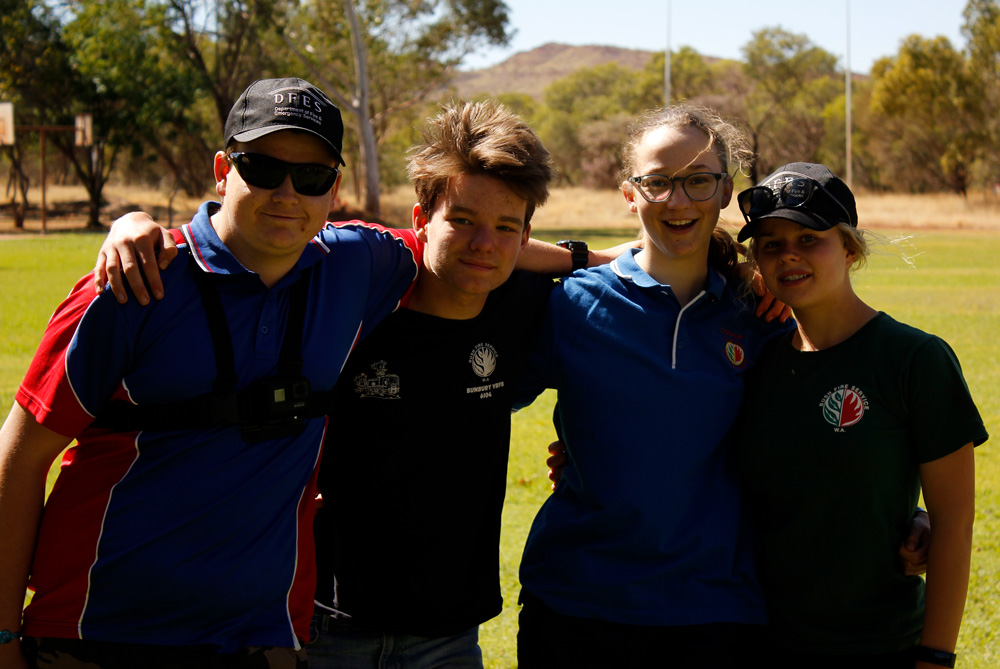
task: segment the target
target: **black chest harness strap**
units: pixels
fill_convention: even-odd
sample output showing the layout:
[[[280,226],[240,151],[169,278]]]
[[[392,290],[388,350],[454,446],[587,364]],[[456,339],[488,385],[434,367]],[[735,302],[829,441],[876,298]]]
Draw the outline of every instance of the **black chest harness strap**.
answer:
[[[249,443],[296,435],[302,432],[307,419],[326,415],[331,410],[333,391],[312,392],[308,379],[301,375],[303,363],[301,351],[310,271],[305,271],[289,290],[289,311],[276,374],[256,381],[239,391],[235,390],[238,379],[235,367],[232,339],[217,286],[218,279],[194,265],[193,270],[207,318],[216,361],[217,373],[212,392],[191,399],[162,404],[140,405],[118,400],[109,403],[96,417],[93,426],[121,431],[203,429],[215,426],[240,426],[243,439]]]

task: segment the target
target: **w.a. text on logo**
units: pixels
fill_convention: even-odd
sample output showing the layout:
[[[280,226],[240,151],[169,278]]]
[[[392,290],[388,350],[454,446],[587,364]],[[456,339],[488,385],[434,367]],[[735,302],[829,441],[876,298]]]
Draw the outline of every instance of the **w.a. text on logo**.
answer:
[[[836,388],[824,396],[820,405],[824,419],[835,428],[835,431],[844,431],[844,428],[857,424],[863,417],[869,406],[868,399],[860,389],[855,386],[845,384]]]

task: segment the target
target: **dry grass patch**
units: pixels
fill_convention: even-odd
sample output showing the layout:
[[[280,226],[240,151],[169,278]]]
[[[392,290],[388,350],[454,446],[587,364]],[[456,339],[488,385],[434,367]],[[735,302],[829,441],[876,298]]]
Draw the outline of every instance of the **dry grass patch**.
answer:
[[[638,219],[629,212],[625,201],[620,191],[608,189],[597,190],[574,187],[556,188],[551,192],[549,201],[536,212],[532,222],[535,227],[548,229],[579,228],[638,228]]]
[[[958,229],[1000,231],[1000,197],[973,192],[965,199],[955,194],[930,194],[922,195],[861,193],[856,197],[861,227],[882,228]],[[621,193],[616,190],[591,190],[579,188],[557,188],[552,193],[549,202],[536,213],[533,225],[538,229],[583,228],[638,228],[638,222],[635,216],[629,213]],[[723,224],[730,230],[737,230],[744,224],[734,197],[722,215]]]
[[[857,199],[861,227],[904,229],[954,229],[1000,231],[1000,195],[977,192],[964,199],[954,194],[860,194]],[[535,213],[532,224],[537,231],[552,230],[620,229],[624,231],[638,231],[638,219],[628,211],[622,194],[616,189],[597,190],[575,187],[558,187],[551,192],[549,202]],[[166,225],[170,193],[151,188],[109,185],[104,190],[108,203],[101,222],[109,223],[122,213],[138,208],[148,211]],[[382,192],[382,221],[397,227],[409,227],[415,197],[411,186],[403,185]],[[75,203],[76,214],[66,221],[67,225],[82,224],[86,213],[78,209],[87,202],[83,187],[50,185],[46,190],[51,225],[55,211],[67,203]],[[178,193],[172,204],[174,226],[187,223],[204,199],[217,199],[214,190],[207,190],[203,196],[191,198]],[[743,222],[734,198],[722,215],[723,225],[730,230],[738,230]],[[339,196],[349,210],[360,210],[360,203],[352,188],[344,188]],[[28,198],[35,209],[41,204],[40,190],[31,188]],[[38,211],[29,213],[28,229],[38,229]],[[0,215],[0,229],[12,227],[12,220]]]
[[[858,197],[859,218],[863,227],[919,228],[924,229],[960,229],[1000,231],[1000,196],[972,193],[966,198],[951,193],[912,195],[898,194],[863,194]]]

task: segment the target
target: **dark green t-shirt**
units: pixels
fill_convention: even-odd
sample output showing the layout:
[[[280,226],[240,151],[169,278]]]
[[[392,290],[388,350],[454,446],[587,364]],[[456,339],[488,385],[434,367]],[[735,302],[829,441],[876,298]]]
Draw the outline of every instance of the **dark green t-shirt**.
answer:
[[[881,653],[902,649],[917,642],[922,624],[924,600],[923,578],[904,575],[897,555],[920,495],[919,465],[946,456],[970,442],[981,444],[988,436],[953,352],[943,340],[898,322],[881,312],[848,340],[826,350],[805,353],[792,348],[790,334],[772,343],[747,381],[745,425],[740,446],[741,469],[755,523],[758,575],[768,600],[771,625],[780,644],[794,650],[833,653]]]

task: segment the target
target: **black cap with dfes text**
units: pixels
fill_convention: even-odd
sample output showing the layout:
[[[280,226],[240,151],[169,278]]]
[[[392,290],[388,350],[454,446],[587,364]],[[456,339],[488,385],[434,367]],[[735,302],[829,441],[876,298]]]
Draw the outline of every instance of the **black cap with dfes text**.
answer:
[[[795,162],[780,167],[757,185],[742,192],[736,197],[747,224],[739,232],[737,238],[740,242],[755,235],[760,221],[772,218],[782,218],[794,221],[807,228],[821,231],[835,227],[839,223],[844,223],[852,227],[858,227],[858,217],[855,199],[849,187],[825,165],[801,162]]]
[[[308,132],[322,139],[332,150],[339,161],[345,164],[341,154],[344,126],[340,111],[324,93],[312,84],[300,78],[280,78],[254,81],[239,97],[230,112],[225,125],[225,146],[234,141],[247,142],[280,130],[296,130]]]

